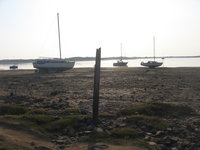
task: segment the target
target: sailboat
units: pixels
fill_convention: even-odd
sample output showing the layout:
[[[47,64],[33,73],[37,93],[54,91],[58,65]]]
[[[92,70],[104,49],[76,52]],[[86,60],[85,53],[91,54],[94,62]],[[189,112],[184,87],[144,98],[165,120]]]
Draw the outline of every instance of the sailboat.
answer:
[[[68,61],[64,59],[62,59],[61,54],[61,45],[60,34],[59,17],[59,13],[57,13],[58,30],[59,47],[60,54],[60,58],[52,59],[41,59],[34,62],[33,63],[33,67],[38,69],[40,73],[41,72],[49,72],[47,73],[54,72],[59,72],[64,71],[70,69],[72,69],[74,66],[75,62],[73,61]]]
[[[18,69],[18,66],[16,65],[12,65],[8,67],[12,70]]]
[[[145,63],[146,62],[141,62],[141,65],[144,66],[151,68],[155,68],[160,66],[164,63],[155,61],[155,37],[153,37],[153,43],[154,57],[154,61],[149,61]]]
[[[121,46],[121,56],[120,60],[119,60],[115,63],[113,63],[113,66],[127,66],[127,63],[129,62],[124,62],[122,59],[122,43]]]

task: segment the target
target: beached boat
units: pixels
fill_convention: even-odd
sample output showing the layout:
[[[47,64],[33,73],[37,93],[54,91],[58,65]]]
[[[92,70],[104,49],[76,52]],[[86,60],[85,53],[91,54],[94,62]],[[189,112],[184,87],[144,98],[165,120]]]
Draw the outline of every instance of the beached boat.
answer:
[[[152,61],[147,61],[149,62],[144,63],[146,62],[141,62],[141,65],[144,66],[151,68],[153,68],[161,66],[163,63],[162,62]]]
[[[11,65],[9,68],[12,70],[18,69],[18,66],[16,65]]]
[[[74,62],[63,60],[65,59],[40,59],[42,60],[38,60],[33,63],[34,68],[40,69],[39,70],[39,72],[57,72],[64,71],[70,69],[72,69],[74,66]]]
[[[121,56],[120,60],[119,60],[115,63],[113,63],[113,66],[127,66],[127,63],[129,62],[124,62],[122,59],[122,43],[121,46]]]
[[[113,63],[113,66],[127,66],[127,63],[129,62],[125,62],[121,60],[119,60],[115,63]]]
[[[68,61],[64,59],[62,59],[61,54],[61,45],[60,34],[59,17],[59,13],[57,13],[58,30],[59,44],[60,59],[41,59],[34,62],[33,63],[33,67],[38,69],[40,73],[41,72],[59,72],[64,71],[70,69],[72,69],[74,66],[75,62],[73,61]]]
[[[149,61],[145,63],[146,62],[141,62],[141,65],[144,66],[151,68],[155,68],[160,66],[164,63],[155,61],[155,37],[153,37],[153,43],[154,57],[154,61]]]

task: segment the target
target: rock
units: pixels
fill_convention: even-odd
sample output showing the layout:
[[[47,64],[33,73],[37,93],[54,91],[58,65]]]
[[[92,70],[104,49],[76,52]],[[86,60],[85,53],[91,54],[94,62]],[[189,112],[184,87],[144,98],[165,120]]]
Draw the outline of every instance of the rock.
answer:
[[[155,135],[158,136],[160,136],[164,134],[164,132],[162,131],[157,131]]]
[[[96,128],[96,132],[101,133],[103,132],[103,129],[101,128]]]
[[[71,137],[75,137],[76,135],[76,134],[75,130],[72,129],[68,131],[67,135]]]
[[[61,149],[65,149],[65,145],[60,145],[59,148]]]
[[[111,132],[109,130],[105,130],[106,134],[111,135]]]
[[[151,136],[153,136],[153,134],[149,132],[146,132],[146,135]]]
[[[53,116],[55,120],[61,119],[61,117],[57,115]]]
[[[174,137],[166,136],[162,138],[159,138],[156,142],[160,144],[162,144],[168,147],[177,146],[179,143],[179,138],[178,137]]]
[[[65,144],[65,140],[56,140],[55,143],[59,145]]]
[[[87,150],[99,150],[108,148],[110,146],[103,144],[96,145],[94,144],[90,144],[89,143],[88,148]]]
[[[167,128],[167,131],[172,131],[172,128]]]
[[[35,146],[37,144],[35,142],[31,142],[30,144],[31,146]]]
[[[163,145],[164,144],[167,146],[171,146],[172,143],[170,137],[167,136],[163,138],[163,143],[164,141]]]
[[[67,145],[72,143],[69,137],[65,136],[60,136],[55,140],[53,140],[51,141],[58,145]]]
[[[51,150],[51,148],[43,146],[39,146],[34,148],[37,150]]]
[[[84,131],[85,134],[89,134],[93,131]]]
[[[95,127],[92,125],[90,125],[86,127],[86,130],[90,130],[90,131],[94,130]]]
[[[148,143],[150,146],[154,146],[158,144],[154,142],[149,142]]]
[[[121,123],[120,122],[119,127],[126,127],[126,123]]]
[[[171,150],[179,150],[176,148],[171,148]]]
[[[159,148],[162,150],[169,150],[169,148],[163,144],[158,144]]]
[[[143,138],[146,140],[150,140],[151,138],[151,137],[147,135]]]
[[[180,139],[177,137],[170,137],[172,143],[177,143]]]
[[[72,142],[73,144],[73,142],[77,142],[79,140],[75,137],[70,137],[70,138]]]

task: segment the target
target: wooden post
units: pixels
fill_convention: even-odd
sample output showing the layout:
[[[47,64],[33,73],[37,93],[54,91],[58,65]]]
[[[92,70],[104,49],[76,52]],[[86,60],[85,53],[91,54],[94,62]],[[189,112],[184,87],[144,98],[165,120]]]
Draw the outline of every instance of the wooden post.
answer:
[[[101,48],[100,48],[96,50],[96,60],[94,74],[94,84],[93,99],[93,121],[95,125],[97,125],[98,119],[98,115],[99,99],[99,93],[100,77],[100,71],[101,55]]]

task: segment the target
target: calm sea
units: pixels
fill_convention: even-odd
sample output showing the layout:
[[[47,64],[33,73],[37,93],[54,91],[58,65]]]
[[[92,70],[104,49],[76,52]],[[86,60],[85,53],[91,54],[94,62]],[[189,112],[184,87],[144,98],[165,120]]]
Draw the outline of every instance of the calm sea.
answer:
[[[166,58],[164,59],[156,59],[156,61],[164,62],[163,63],[162,67],[200,67],[200,58]],[[95,61],[76,61],[75,64],[74,68],[81,68],[94,67]],[[149,60],[147,59],[132,59],[130,60],[125,60],[123,61],[128,61],[128,67],[143,67],[139,64],[143,61],[145,62]],[[101,67],[113,67],[113,63],[117,61],[118,60],[102,60],[101,63]],[[34,69],[32,63],[22,63],[20,64],[14,64],[16,65],[18,65],[18,69]],[[13,64],[0,64],[0,70],[9,70],[9,66],[13,65]]]

